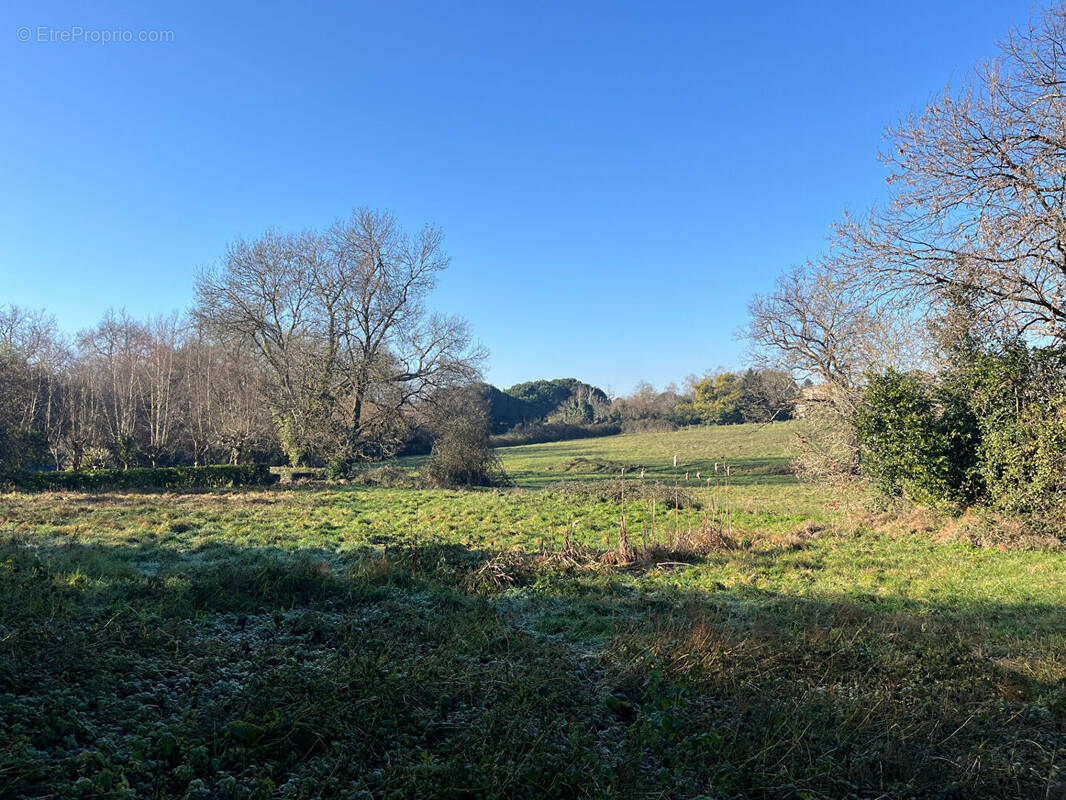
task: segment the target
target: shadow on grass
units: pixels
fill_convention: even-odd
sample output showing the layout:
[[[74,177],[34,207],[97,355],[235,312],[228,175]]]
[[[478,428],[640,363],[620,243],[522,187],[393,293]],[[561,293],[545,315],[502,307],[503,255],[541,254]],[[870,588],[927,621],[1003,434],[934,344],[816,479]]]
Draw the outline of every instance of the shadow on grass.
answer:
[[[183,554],[152,546],[0,545],[0,796],[311,797],[1061,797],[1066,694],[1055,676],[1063,673],[1062,608],[1049,605],[894,603],[890,612],[847,598],[812,600],[767,592],[638,592],[611,568],[589,558],[485,551],[452,544],[420,546],[386,539],[356,551],[249,549],[216,544]],[[993,643],[971,622],[998,617],[1023,619],[1031,636]]]

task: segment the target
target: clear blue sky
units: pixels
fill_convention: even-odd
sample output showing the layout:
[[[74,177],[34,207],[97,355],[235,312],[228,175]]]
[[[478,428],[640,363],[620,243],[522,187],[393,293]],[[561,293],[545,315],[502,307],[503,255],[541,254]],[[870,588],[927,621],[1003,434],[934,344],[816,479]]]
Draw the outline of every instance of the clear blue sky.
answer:
[[[830,223],[846,208],[862,208],[884,194],[884,172],[876,157],[884,126],[967,74],[974,61],[990,56],[1009,23],[1026,21],[1032,5],[1012,0],[857,2],[433,2],[182,2],[167,3],[7,2],[0,15],[0,302],[48,309],[71,331],[91,324],[110,306],[144,316],[188,306],[196,268],[216,260],[228,241],[275,226],[294,229],[323,225],[361,204],[391,209],[412,229],[429,220],[443,228],[453,262],[433,300],[436,307],[466,316],[491,354],[487,378],[502,386],[537,377],[575,376],[624,393],[641,378],[659,385],[711,367],[742,365],[745,346],[735,338],[751,294],[770,286],[777,272],[820,251]],[[74,31],[174,31],[170,43],[36,41]]]

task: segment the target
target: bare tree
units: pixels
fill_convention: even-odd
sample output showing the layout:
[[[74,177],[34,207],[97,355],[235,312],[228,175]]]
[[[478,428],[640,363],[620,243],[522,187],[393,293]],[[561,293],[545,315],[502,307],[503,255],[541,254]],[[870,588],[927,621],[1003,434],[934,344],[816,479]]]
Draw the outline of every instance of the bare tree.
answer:
[[[327,233],[331,255],[328,284],[339,301],[345,324],[341,337],[343,349],[343,388],[351,404],[346,446],[354,457],[376,457],[386,454],[388,435],[404,408],[440,389],[474,380],[483,352],[472,347],[468,325],[458,318],[428,313],[423,304],[439,273],[445,270],[451,260],[442,248],[442,232],[427,225],[413,238],[402,230],[391,213],[362,208],[332,226]]]
[[[141,404],[139,372],[144,358],[145,328],[122,311],[121,315],[110,311],[96,327],[83,332],[78,337],[79,355],[91,365],[92,392],[97,400],[93,406],[99,409],[103,443],[118,462],[126,469],[133,464],[137,454]]]
[[[265,388],[260,362],[241,340],[226,342],[212,339],[202,330],[194,326],[187,334],[181,348],[181,404],[185,437],[195,464],[204,464],[214,454],[234,465],[245,459],[253,447],[264,446],[271,436],[272,420],[262,401]]]
[[[286,452],[293,464],[302,463],[320,448],[334,421],[332,398],[336,387],[336,363],[344,321],[339,316],[335,295],[323,291],[324,249],[321,235],[313,233],[295,235],[269,231],[253,242],[240,240],[229,246],[219,266],[198,276],[196,317],[199,323],[219,338],[248,341],[267,367],[271,378],[266,396]]]
[[[750,320],[745,334],[752,344],[754,361],[765,368],[786,370],[816,382],[801,399],[803,415],[809,423],[799,432],[796,467],[803,473],[823,479],[845,481],[857,471],[857,443],[850,419],[859,401],[866,373],[920,362],[923,351],[920,338],[907,335],[915,328],[906,313],[866,291],[865,285],[838,270],[828,261],[796,267],[781,276],[770,293],[755,296],[749,305]]]
[[[177,380],[177,354],[179,331],[177,314],[166,317],[159,317],[143,327],[143,356],[138,363],[141,387],[139,393],[143,407],[146,436],[144,451],[153,468],[172,446],[177,419],[177,404],[174,397]]]
[[[85,359],[75,358],[66,373],[65,390],[61,412],[62,417],[61,452],[72,469],[81,469],[89,449],[102,441],[98,423],[102,419],[101,398],[98,392],[98,382],[94,378],[92,364]]]
[[[863,217],[846,219],[839,229],[837,263],[871,292],[916,310],[929,311],[948,290],[970,293],[979,312],[1014,330],[1066,339],[1066,32],[1066,9],[1055,6],[1024,28],[1013,30],[1001,45],[999,57],[978,67],[972,79],[955,94],[947,91],[920,114],[909,117],[888,132],[891,148],[882,156],[890,170],[891,202]]]
[[[194,325],[186,334],[180,346],[180,395],[181,415],[184,421],[183,430],[186,443],[194,465],[208,464],[209,453],[215,438],[213,432],[211,422],[215,386],[219,379],[219,367],[215,348]]]
[[[439,388],[474,378],[482,352],[471,344],[469,330],[462,320],[428,313],[423,302],[449,260],[443,251],[441,232],[427,226],[413,238],[404,233],[390,213],[359,209],[326,231],[292,235],[270,232],[252,242],[239,241],[229,248],[219,266],[200,275],[197,285],[197,318],[220,337],[246,340],[266,363],[270,377],[269,401],[286,451],[293,464],[343,448],[355,459],[387,455],[400,438],[394,434],[402,426],[404,409]]]
[[[859,283],[840,276],[825,263],[797,266],[779,277],[772,292],[755,296],[749,304],[749,322],[744,335],[753,344],[753,359],[764,368],[787,370],[825,385],[839,404],[850,406],[867,370],[895,366],[919,357],[907,340],[906,331],[908,320],[868,295]]]
[[[60,448],[63,420],[62,407],[64,388],[64,373],[70,361],[69,345],[58,331],[54,318],[42,311],[28,311],[12,305],[0,309],[0,352],[4,353],[5,416],[10,424],[21,429],[38,431],[43,435],[54,464],[58,467],[61,457]]]

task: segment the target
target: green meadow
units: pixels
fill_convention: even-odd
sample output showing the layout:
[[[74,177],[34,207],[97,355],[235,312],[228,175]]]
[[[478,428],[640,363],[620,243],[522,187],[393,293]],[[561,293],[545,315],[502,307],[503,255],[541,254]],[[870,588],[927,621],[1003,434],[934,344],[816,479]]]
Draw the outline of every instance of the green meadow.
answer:
[[[791,474],[787,449],[797,423],[700,428],[505,448],[498,452],[514,486],[474,491],[310,485],[196,493],[0,494],[0,797],[260,798],[371,797],[865,798],[1064,797],[1066,728],[1066,557],[1055,547],[983,546],[957,522],[925,513],[880,511],[862,494],[836,495]],[[633,555],[621,558],[623,525]]]

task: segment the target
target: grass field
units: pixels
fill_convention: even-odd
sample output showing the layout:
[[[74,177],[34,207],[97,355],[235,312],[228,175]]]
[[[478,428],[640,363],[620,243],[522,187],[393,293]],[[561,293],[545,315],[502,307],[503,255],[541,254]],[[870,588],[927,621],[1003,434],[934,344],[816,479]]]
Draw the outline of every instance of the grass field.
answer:
[[[1066,728],[1066,556],[1057,550],[982,549],[943,532],[931,515],[844,515],[839,500],[787,472],[790,425],[687,430],[508,448],[500,454],[514,488],[468,492],[316,486],[193,494],[0,494],[0,797],[450,797],[834,798],[847,797],[1064,797]],[[623,516],[637,557],[624,564],[615,555]]]

